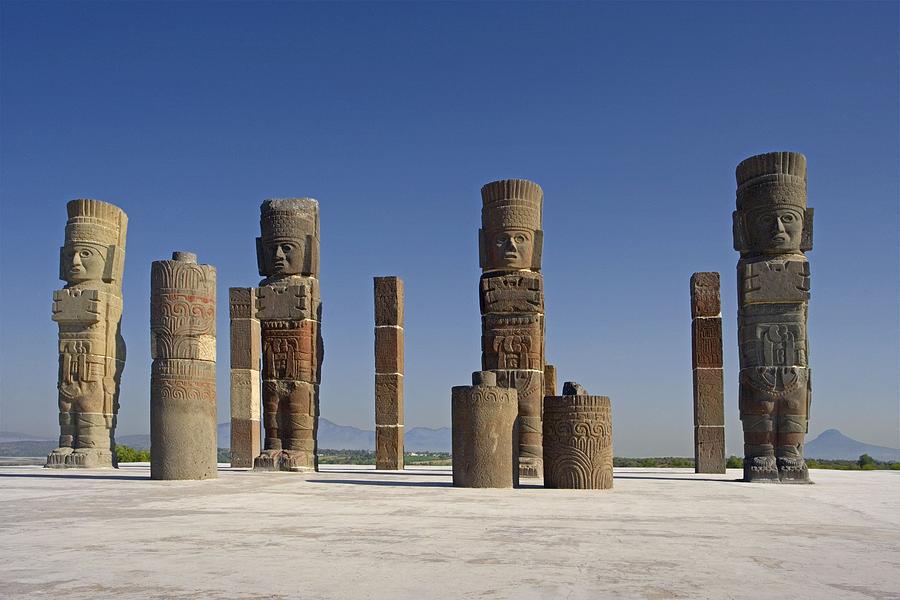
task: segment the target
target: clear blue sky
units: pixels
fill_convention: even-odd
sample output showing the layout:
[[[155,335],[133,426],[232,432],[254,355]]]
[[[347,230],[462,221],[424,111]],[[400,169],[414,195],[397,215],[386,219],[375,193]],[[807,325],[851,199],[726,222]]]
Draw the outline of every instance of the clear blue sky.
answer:
[[[2,207],[0,214],[0,430],[56,435],[56,327],[49,316],[68,199],[91,196],[118,204],[129,214],[123,330],[128,346],[118,431],[139,434],[149,430],[149,263],[187,249],[219,269],[219,420],[228,419],[228,287],[257,283],[255,245],[260,201],[271,196],[313,196],[321,202],[321,261],[325,348],[321,415],[342,424],[373,427],[373,275],[399,275],[406,281],[406,425],[449,426],[450,386],[464,384],[480,365],[477,234],[481,184],[499,178],[526,177],[543,186],[548,360],[558,366],[560,380],[578,380],[591,392],[612,397],[617,455],[690,455],[692,444],[689,278],[694,270],[722,272],[729,452],[741,453],[736,397],[735,253],[730,246],[735,164],[749,155],[772,150],[801,150],[809,159],[809,204],[817,209],[809,326],[814,388],[810,435],[832,427],[869,442],[900,447],[898,382],[898,3],[368,3],[2,2],[0,108]]]

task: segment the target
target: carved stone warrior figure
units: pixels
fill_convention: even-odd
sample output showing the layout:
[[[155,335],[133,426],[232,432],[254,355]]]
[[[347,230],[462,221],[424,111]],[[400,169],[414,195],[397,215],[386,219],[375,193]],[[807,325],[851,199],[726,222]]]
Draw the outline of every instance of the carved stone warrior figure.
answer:
[[[808,410],[811,398],[811,383],[807,349],[807,310],[810,286],[810,270],[804,252],[812,248],[812,209],[807,207],[806,159],[801,153],[777,152],[750,157],[737,166],[737,209],[734,213],[734,247],[742,254],[737,266],[739,301],[738,317],[740,356],[739,398],[745,450],[744,475],[746,481],[808,482],[808,471],[803,456],[803,441],[808,428]]]
[[[538,184],[525,180],[502,180],[486,184],[482,189],[482,227],[479,233],[480,262],[483,273],[480,282],[480,302],[482,317],[482,369],[495,372],[499,387],[516,388],[518,400],[519,461],[521,477],[540,477],[542,470],[541,414],[544,391],[544,302],[543,279],[540,272],[543,233],[541,229],[543,192]]]
[[[151,438],[151,479],[204,479],[217,477],[216,358],[216,272],[214,267],[197,263],[196,254],[186,252],[174,252],[171,260],[154,261],[151,266],[151,317],[150,324],[152,360],[150,398]]]
[[[323,346],[320,330],[321,308],[318,279],[319,218],[317,201],[307,198],[264,201],[261,207],[261,236],[257,241],[259,271],[264,277],[256,291],[256,316],[260,323],[262,347],[262,395],[265,433],[264,450],[253,462],[256,470],[316,471],[316,436],[318,412],[318,398]]]
[[[79,199],[68,202],[64,245],[60,253],[60,279],[66,282],[64,288],[53,293],[53,319],[59,325],[59,370],[58,387],[60,434],[59,446],[50,453],[45,466],[53,468],[95,468],[116,466],[114,432],[118,407],[119,383],[125,360],[125,345],[120,330],[122,310],[122,279],[124,266],[127,217],[119,207],[97,200]]]

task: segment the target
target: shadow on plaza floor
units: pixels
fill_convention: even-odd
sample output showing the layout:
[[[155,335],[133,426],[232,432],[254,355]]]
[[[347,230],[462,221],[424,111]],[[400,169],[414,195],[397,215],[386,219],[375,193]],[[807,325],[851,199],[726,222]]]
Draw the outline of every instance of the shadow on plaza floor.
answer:
[[[40,473],[0,473],[0,478],[49,478],[72,479],[109,480],[142,481],[150,481],[149,475],[129,475],[99,474],[99,475],[83,473],[57,472],[44,472]]]
[[[305,483],[341,484],[360,485],[383,486],[414,487],[452,487],[452,483],[448,481],[446,482],[436,482],[428,481],[424,482],[412,481],[387,481],[355,479],[307,479]]]

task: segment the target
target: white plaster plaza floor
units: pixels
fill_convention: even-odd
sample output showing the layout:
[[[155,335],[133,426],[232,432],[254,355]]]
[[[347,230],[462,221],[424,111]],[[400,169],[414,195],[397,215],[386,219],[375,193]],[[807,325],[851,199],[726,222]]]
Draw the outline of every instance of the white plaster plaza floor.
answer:
[[[452,489],[449,468],[416,468],[401,472],[376,472],[370,468],[326,466],[316,474],[256,473],[222,468],[216,480],[193,482],[151,482],[147,465],[126,465],[116,471],[51,471],[32,466],[0,468],[0,598],[337,598],[341,599],[650,598],[900,598],[900,472],[812,471],[817,485],[802,486],[737,483],[738,470],[722,476],[696,475],[685,469],[616,469],[613,491],[544,490],[535,482],[516,490]]]

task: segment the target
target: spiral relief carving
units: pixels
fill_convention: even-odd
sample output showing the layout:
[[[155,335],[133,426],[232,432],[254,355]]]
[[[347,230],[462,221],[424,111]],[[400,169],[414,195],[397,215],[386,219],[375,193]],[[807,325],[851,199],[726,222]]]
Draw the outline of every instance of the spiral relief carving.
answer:
[[[611,412],[609,398],[601,396],[547,396],[544,401],[543,439],[544,443],[544,482],[546,487],[577,489],[607,489],[613,487],[613,466]]]
[[[151,353],[154,360],[151,369],[151,479],[204,479],[216,476],[217,456],[216,423],[215,336],[216,272],[212,266],[196,264],[196,256],[188,253],[173,253],[173,260],[153,262],[151,270]]]

